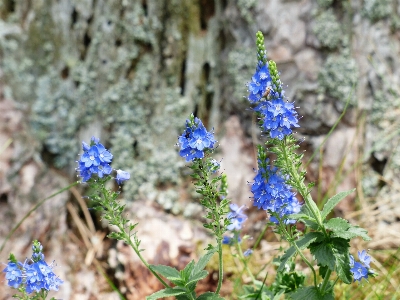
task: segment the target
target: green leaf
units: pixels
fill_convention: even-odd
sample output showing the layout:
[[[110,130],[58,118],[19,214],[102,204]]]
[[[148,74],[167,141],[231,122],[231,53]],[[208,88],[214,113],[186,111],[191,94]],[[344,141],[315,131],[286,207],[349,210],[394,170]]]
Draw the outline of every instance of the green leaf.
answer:
[[[212,249],[208,251],[205,255],[201,257],[197,263],[196,263],[192,273],[194,275],[202,271],[205,267],[211,258],[217,250],[216,248],[212,248]]]
[[[318,230],[319,228],[319,226],[317,222],[310,220],[305,220],[303,221],[306,226],[314,230]]]
[[[333,236],[334,236],[350,240],[351,239],[355,237],[360,236],[363,240],[368,241],[372,239],[367,235],[367,230],[358,226],[356,226],[350,225],[350,227],[348,230],[344,231],[338,231],[334,232]]]
[[[326,294],[322,296],[316,287],[312,286],[313,287],[306,287],[298,289],[296,292],[290,295],[291,299],[296,300],[334,300],[332,293]]]
[[[345,239],[339,238],[333,238],[332,240],[333,248],[332,248],[335,259],[336,269],[338,275],[341,280],[345,283],[350,284],[352,280],[352,276],[350,270],[349,247],[350,249],[349,241]]]
[[[351,227],[347,220],[340,218],[332,218],[324,224],[326,229],[330,230],[334,232],[341,231],[345,231]]]
[[[204,270],[203,270],[199,272],[191,276],[190,276],[189,280],[186,285],[190,284],[191,283],[197,282],[202,279],[206,277],[207,277],[208,273],[208,271]]]
[[[325,241],[323,241],[318,243],[314,243],[310,245],[310,250],[319,264],[323,266],[328,266],[331,271],[334,271],[335,263],[335,258],[333,254],[332,245],[333,244]]]
[[[178,270],[169,266],[161,265],[150,265],[150,268],[164,277],[168,279],[171,278],[180,278],[180,274]]]
[[[194,260],[193,260],[189,262],[184,269],[184,270],[181,271],[181,278],[185,280],[186,283],[190,277],[191,274],[193,269],[194,269],[195,264]]]
[[[172,296],[176,296],[181,295],[187,293],[187,291],[186,290],[179,287],[175,287],[173,288],[167,288],[159,291],[147,297],[146,296],[146,300],[153,300],[167,297]]]
[[[324,220],[327,216],[338,203],[343,199],[350,194],[356,190],[354,189],[352,189],[352,190],[341,192],[329,199],[325,205],[321,213],[322,220]]]
[[[304,237],[297,241],[296,240],[296,245],[302,250],[306,248],[312,243],[317,241],[323,238],[323,234],[318,232],[311,232],[304,235]],[[280,260],[281,262],[279,267],[277,271],[279,272],[283,270],[287,261],[296,253],[296,250],[294,246],[292,246],[287,250],[281,258]]]
[[[196,300],[223,300],[225,299],[219,296],[219,295],[212,292],[207,292],[203,294],[196,298]]]

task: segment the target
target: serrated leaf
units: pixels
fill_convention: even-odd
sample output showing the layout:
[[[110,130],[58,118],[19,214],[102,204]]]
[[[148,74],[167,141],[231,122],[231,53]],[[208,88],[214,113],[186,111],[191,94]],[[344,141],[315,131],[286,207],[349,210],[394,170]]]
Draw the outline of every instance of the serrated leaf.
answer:
[[[314,230],[318,230],[319,226],[318,223],[312,220],[305,220],[303,221],[305,225],[309,228],[310,228]]]
[[[360,236],[363,240],[368,241],[372,239],[367,235],[367,230],[364,229],[357,226],[353,226],[351,225],[349,229],[345,231],[338,231],[333,234],[333,236],[334,236],[350,240],[351,239],[355,237]]]
[[[214,249],[209,250],[205,255],[201,257],[197,263],[196,263],[192,273],[194,275],[202,271],[205,267],[211,258],[215,253],[217,249],[213,248]]]
[[[297,291],[290,295],[290,298],[294,300],[334,300],[334,298],[332,293],[326,294],[322,296],[316,287],[312,286],[313,287],[304,287],[297,290]]]
[[[350,249],[349,241],[345,239],[339,238],[333,238],[332,241],[333,248],[332,249],[335,260],[336,270],[339,277],[344,283],[350,284],[352,280],[352,276],[350,270],[349,247]]]
[[[341,231],[345,231],[351,227],[347,220],[340,218],[332,218],[324,224],[326,229],[330,230],[334,232]]]
[[[150,268],[164,277],[168,279],[173,278],[180,278],[180,274],[178,270],[172,267],[163,265],[150,265]]]
[[[332,248],[332,244],[325,241],[319,242],[315,243],[314,243],[310,245],[310,251],[314,256],[318,263],[319,264],[323,266],[328,266],[331,271],[334,271],[335,265],[335,259]]]
[[[317,241],[322,238],[323,238],[323,234],[318,232],[311,232],[304,235],[304,237],[297,241],[296,240],[296,245],[302,250],[309,246],[312,243]],[[280,260],[281,262],[279,267],[277,271],[279,271],[278,272],[283,270],[287,261],[296,253],[296,249],[292,246],[287,250],[281,258]]]
[[[146,296],[146,300],[154,300],[171,296],[175,296],[180,295],[187,293],[186,290],[179,287],[175,287],[173,288],[167,288],[159,291],[147,297]]]
[[[309,216],[305,214],[300,213],[298,214],[292,214],[290,215],[290,219],[294,220],[305,219],[307,220],[311,218]]]
[[[191,274],[193,269],[194,269],[195,264],[194,260],[193,260],[189,262],[184,269],[184,270],[181,271],[181,278],[185,280],[186,283],[190,277]]]
[[[186,285],[193,283],[197,283],[200,280],[206,277],[207,277],[208,273],[208,271],[204,270],[203,270],[199,272],[190,277],[189,280]]]
[[[225,299],[216,294],[212,292],[207,292],[203,294],[196,298],[196,300],[223,300]]]
[[[356,190],[354,189],[351,190],[343,192],[341,192],[329,199],[325,205],[321,213],[322,220],[324,220],[327,216],[337,204],[347,196]]]

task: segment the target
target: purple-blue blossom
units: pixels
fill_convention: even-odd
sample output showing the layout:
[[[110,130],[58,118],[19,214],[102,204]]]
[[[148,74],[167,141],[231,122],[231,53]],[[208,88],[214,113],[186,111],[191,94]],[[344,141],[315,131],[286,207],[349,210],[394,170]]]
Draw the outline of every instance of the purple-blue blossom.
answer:
[[[287,184],[284,176],[279,172],[277,168],[267,165],[266,169],[260,166],[251,188],[254,198],[254,205],[259,209],[263,209],[272,212],[277,213],[281,218],[300,211],[301,206],[295,195],[292,191],[292,187]],[[275,223],[279,223],[275,217],[271,216],[270,220]],[[287,224],[296,222],[294,220],[286,219],[285,223]],[[264,165],[263,162],[259,161],[259,166]]]
[[[130,173],[126,171],[120,170],[116,170],[117,175],[116,178],[115,178],[118,185],[121,185],[122,182],[130,179]]]
[[[186,121],[186,126],[185,130],[182,135],[178,139],[178,143],[180,147],[180,156],[186,159],[187,162],[192,161],[195,159],[200,159],[204,157],[204,152],[206,149],[210,149],[214,147],[215,141],[214,136],[212,132],[208,132],[202,123],[200,119],[196,117],[195,119],[192,114],[191,118]]]
[[[83,182],[85,182],[92,178],[92,175],[96,175],[100,178],[104,178],[104,175],[109,175],[112,171],[112,167],[108,164],[111,163],[113,156],[99,141],[99,139],[92,137],[90,146],[84,142],[82,142],[82,148],[84,152],[78,162],[78,167],[77,169],[79,172]]]
[[[367,253],[365,250],[358,252],[358,256],[360,260],[360,262],[355,261],[354,257],[350,254],[350,265],[351,269],[350,270],[353,275],[354,281],[361,281],[363,277],[364,279],[368,279],[368,275],[370,274],[370,266],[371,258]]]
[[[14,257],[7,265],[3,272],[6,273],[7,284],[11,287],[16,288],[23,286],[28,294],[35,292],[41,292],[42,290],[53,290],[58,291],[59,286],[64,282],[54,274],[53,267],[48,265],[44,260],[44,256],[42,252],[42,247],[40,243],[34,240],[32,248],[34,252],[30,260],[25,261],[25,263],[17,262]]]

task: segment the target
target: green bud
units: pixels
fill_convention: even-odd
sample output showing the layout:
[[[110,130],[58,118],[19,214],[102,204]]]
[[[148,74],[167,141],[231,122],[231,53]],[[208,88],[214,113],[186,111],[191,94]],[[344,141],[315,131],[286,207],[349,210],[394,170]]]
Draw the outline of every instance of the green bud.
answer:
[[[257,55],[257,59],[260,63],[261,61],[263,65],[267,64],[267,58],[266,51],[264,43],[264,37],[261,31],[259,31],[256,33],[256,37]]]
[[[272,60],[270,60],[269,63],[269,69],[272,80],[274,86],[273,88],[276,92],[281,93],[282,91],[282,85],[277,67],[276,63]]]

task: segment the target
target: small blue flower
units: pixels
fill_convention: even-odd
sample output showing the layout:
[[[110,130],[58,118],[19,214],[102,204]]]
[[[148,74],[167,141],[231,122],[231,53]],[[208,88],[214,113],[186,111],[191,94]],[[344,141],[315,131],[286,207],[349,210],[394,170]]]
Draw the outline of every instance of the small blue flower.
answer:
[[[282,176],[276,167],[268,166],[266,168],[260,167],[255,177],[251,188],[254,198],[254,205],[261,209],[276,213],[282,218],[283,217],[300,211],[301,206],[296,197],[294,192],[291,191],[292,187],[286,184],[286,178]],[[275,223],[279,223],[275,217],[271,216],[270,220]],[[287,219],[285,222],[287,224],[294,223],[294,220]],[[259,166],[263,166],[263,162],[259,161]],[[270,163],[267,159],[266,164]]]
[[[6,268],[2,271],[6,273],[6,277],[7,283],[10,287],[17,288],[19,287],[22,282],[23,276],[22,271],[21,271],[23,268],[23,264],[19,262],[15,263],[13,262],[9,262],[6,267]]]
[[[130,173],[126,171],[120,170],[116,170],[117,174],[116,178],[115,178],[118,185],[121,185],[122,182],[130,179]]]
[[[109,164],[112,160],[113,156],[99,141],[99,139],[92,137],[90,146],[84,142],[82,142],[82,148],[84,152],[78,162],[78,170],[83,182],[88,181],[94,174],[101,178],[112,173],[112,169]]]
[[[269,64],[262,65],[262,66],[259,64],[255,73],[252,77],[251,82],[247,84],[249,93],[248,99],[250,102],[255,103],[261,100],[264,96],[267,90],[267,89],[271,88],[272,84],[272,80],[269,72],[268,65]]]
[[[365,267],[359,262],[354,262],[354,264],[352,268],[349,270],[352,272],[354,279],[354,281],[361,281],[362,278],[368,279],[368,269]]]
[[[364,250],[360,252],[358,252],[358,256],[360,260],[360,262],[368,268],[370,268],[371,257],[369,256],[365,250]]]
[[[355,261],[354,257],[351,255],[349,256],[350,260],[350,265],[351,269],[350,270],[353,275],[354,281],[361,281],[362,278],[368,279],[368,275],[374,273],[368,269],[370,269],[370,267],[371,257],[366,254],[368,253],[364,250],[360,252],[358,252],[358,256],[360,260],[360,262]]]
[[[204,150],[213,148],[216,141],[215,140],[212,132],[208,132],[202,123],[200,119],[196,118],[195,119],[192,114],[191,119],[186,121],[186,128],[182,135],[178,139],[178,143],[180,146],[180,156],[185,158],[187,162],[192,161],[197,158],[200,159],[204,157]]]
[[[235,237],[237,236],[231,237],[227,236],[223,236],[223,238],[222,243],[228,245],[233,245],[235,243],[240,243],[241,241],[241,237],[239,236]]]
[[[247,249],[243,254],[245,257],[250,256],[253,252],[253,250],[249,249]]]

